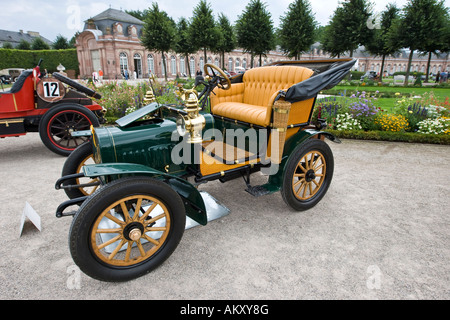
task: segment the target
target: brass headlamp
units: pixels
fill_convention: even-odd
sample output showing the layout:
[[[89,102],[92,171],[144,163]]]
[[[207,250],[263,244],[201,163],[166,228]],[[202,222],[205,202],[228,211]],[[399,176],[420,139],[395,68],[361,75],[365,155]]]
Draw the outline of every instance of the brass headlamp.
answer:
[[[185,106],[184,111],[186,111],[187,115],[180,115],[177,121],[177,130],[180,135],[183,136],[189,131],[190,136],[187,143],[202,143],[202,131],[204,127],[206,122],[204,116],[198,113],[200,109],[199,106],[197,92],[194,88],[189,90],[183,90],[181,94],[181,98],[185,101]]]

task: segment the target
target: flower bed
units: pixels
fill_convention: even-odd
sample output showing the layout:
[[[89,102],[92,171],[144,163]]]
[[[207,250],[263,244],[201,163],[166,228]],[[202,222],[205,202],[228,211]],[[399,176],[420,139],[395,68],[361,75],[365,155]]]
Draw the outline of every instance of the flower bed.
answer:
[[[377,140],[443,143],[447,144],[450,140],[450,109],[448,97],[441,99],[434,96],[432,92],[424,94],[418,97],[411,94],[407,95],[398,93],[395,94],[396,100],[395,106],[389,111],[383,110],[379,101],[379,91],[369,93],[364,91],[357,92],[349,97],[341,96],[334,96],[318,99],[313,115],[313,122],[319,118],[327,120],[327,131],[336,132],[339,137]],[[429,138],[433,135],[444,136],[444,138]]]
[[[444,98],[435,96],[433,92],[425,93],[418,97],[413,94],[397,93],[393,95],[396,100],[395,105],[389,112],[383,109],[379,91],[372,92],[356,91],[350,96],[330,96],[325,98],[317,99],[313,115],[313,122],[319,118],[327,120],[327,130],[342,138],[351,138],[377,140],[418,142],[450,144],[450,105],[448,95]],[[113,123],[117,119],[143,106],[143,102],[146,92],[153,88],[158,103],[180,103],[177,93],[178,86],[182,85],[186,88],[192,88],[193,80],[183,80],[181,84],[177,82],[170,82],[163,84],[156,82],[144,82],[134,85],[123,82],[106,82],[102,85],[95,88],[104,98],[98,102],[107,109],[106,117],[109,123]]]

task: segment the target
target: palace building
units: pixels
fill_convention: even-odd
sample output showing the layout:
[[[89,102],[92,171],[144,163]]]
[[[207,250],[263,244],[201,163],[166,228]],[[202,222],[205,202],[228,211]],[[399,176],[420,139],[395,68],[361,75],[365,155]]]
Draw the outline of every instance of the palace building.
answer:
[[[84,29],[76,39],[76,44],[80,70],[80,76],[84,78],[91,77],[93,72],[103,71],[105,79],[123,79],[126,70],[130,78],[148,78],[151,73],[162,79],[167,71],[168,78],[188,75],[188,64],[192,76],[199,70],[203,70],[204,63],[212,63],[221,66],[220,55],[212,53],[207,53],[207,61],[204,61],[203,51],[190,55],[187,62],[185,57],[173,52],[166,54],[166,70],[164,70],[161,54],[150,51],[143,47],[140,41],[144,22],[120,10],[110,8],[105,11],[85,21]],[[250,68],[251,56],[241,50],[237,49],[225,54],[225,68],[230,72]],[[374,57],[365,52],[361,47],[353,56],[358,59],[357,71],[381,71],[381,57]],[[385,63],[385,72],[392,74],[399,71],[405,71],[408,63],[408,54],[405,50],[396,55],[387,57]],[[448,54],[437,57],[433,55],[430,71],[434,74],[443,70],[449,71]],[[320,49],[320,44],[316,43],[309,52],[302,55],[301,59],[323,59],[330,57]],[[428,56],[415,55],[411,67],[412,71],[425,72]],[[289,60],[281,51],[275,50],[263,57],[263,65],[282,60]],[[254,66],[259,66],[259,57],[254,57]]]

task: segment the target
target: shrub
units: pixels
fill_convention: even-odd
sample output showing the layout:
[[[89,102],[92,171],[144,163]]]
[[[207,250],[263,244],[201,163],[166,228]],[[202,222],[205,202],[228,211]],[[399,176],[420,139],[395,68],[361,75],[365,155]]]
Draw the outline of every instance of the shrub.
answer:
[[[347,113],[343,113],[345,114],[341,114],[337,115],[336,120],[336,130],[360,130],[363,128],[362,127],[358,119],[353,118],[352,114]]]
[[[408,120],[407,120],[405,116],[397,114],[383,114],[376,118],[375,123],[384,131],[399,132],[403,132],[407,130],[409,126]]]
[[[442,118],[432,119],[426,119],[418,123],[418,131],[419,133],[430,134],[443,134],[450,135],[450,118],[444,117],[440,117]]]
[[[349,107],[349,111],[353,116],[354,118],[358,120],[364,130],[374,130],[374,121],[377,114],[379,110],[374,104],[374,100],[377,100],[376,96],[371,96],[364,91],[360,93],[358,92],[349,98],[356,98],[356,101],[352,102]],[[379,92],[377,90],[376,94]]]

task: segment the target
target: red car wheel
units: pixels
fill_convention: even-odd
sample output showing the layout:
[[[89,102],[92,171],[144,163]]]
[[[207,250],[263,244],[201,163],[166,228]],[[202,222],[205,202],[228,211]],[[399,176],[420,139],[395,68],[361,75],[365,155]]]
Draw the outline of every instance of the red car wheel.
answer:
[[[89,130],[91,126],[97,127],[100,125],[98,120],[94,113],[85,107],[78,105],[61,105],[51,109],[45,114],[40,123],[39,130],[41,139],[46,146],[52,151],[63,156],[67,156],[79,146],[88,140],[88,137],[76,137],[72,136],[73,132],[85,130]]]

